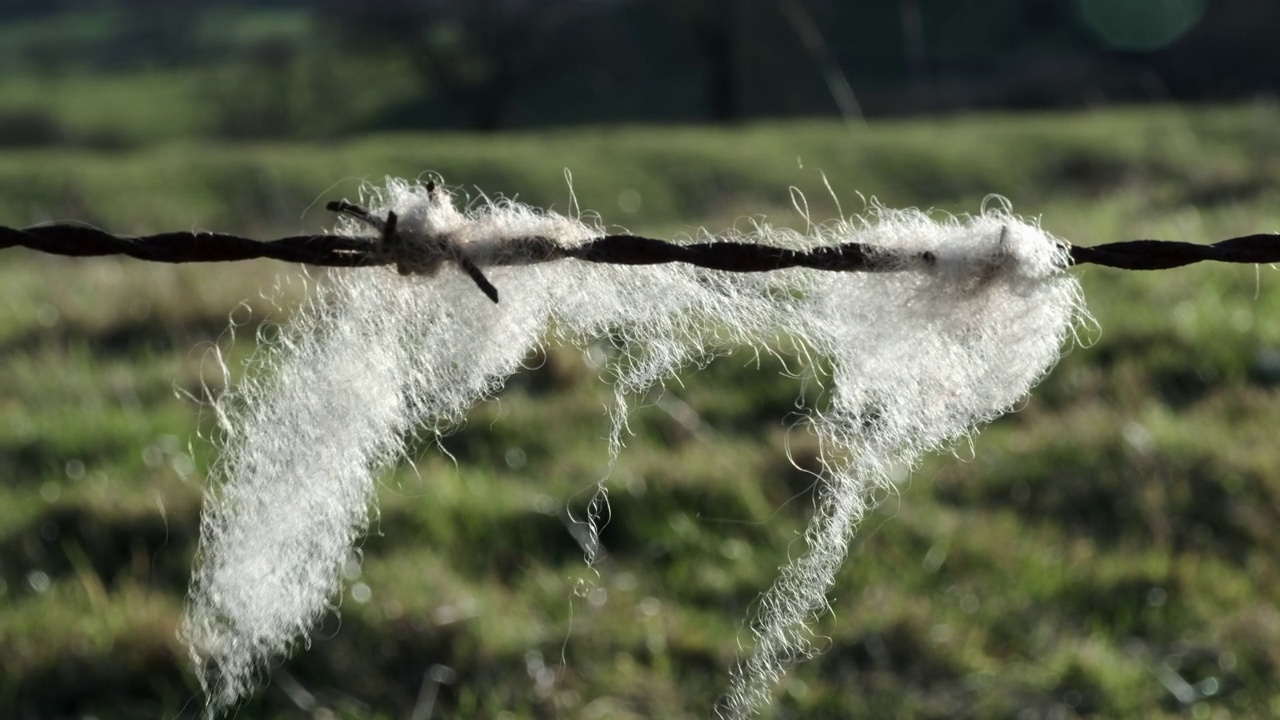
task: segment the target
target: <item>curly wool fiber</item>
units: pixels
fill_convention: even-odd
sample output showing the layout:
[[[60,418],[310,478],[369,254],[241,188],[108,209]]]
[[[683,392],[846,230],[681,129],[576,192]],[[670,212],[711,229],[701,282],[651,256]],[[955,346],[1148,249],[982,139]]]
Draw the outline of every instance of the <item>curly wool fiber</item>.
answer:
[[[606,376],[616,388],[611,451],[617,452],[625,429],[627,400],[688,366],[745,345],[764,349],[782,340],[794,342],[831,370],[829,403],[809,414],[824,449],[824,471],[805,553],[782,568],[751,626],[753,643],[735,669],[718,712],[731,717],[749,717],[770,700],[772,688],[789,665],[812,654],[809,623],[821,613],[855,527],[898,467],[912,465],[924,452],[945,447],[1012,407],[1053,364],[1082,309],[1063,246],[1037,227],[998,209],[970,217],[935,219],[920,211],[874,208],[864,217],[839,220],[801,233],[761,226],[739,240],[802,249],[857,241],[888,252],[933,253],[932,266],[884,273],[825,272],[801,268],[739,275],[684,265],[617,266],[569,260],[512,264],[509,254],[519,238],[543,237],[569,248],[602,235],[599,227],[509,201],[486,202],[463,211],[440,189],[394,180],[372,194],[374,216],[399,216],[398,250],[417,271],[406,275],[367,269],[335,270],[248,370],[249,378],[216,402],[224,438],[205,503],[199,551],[183,631],[214,713],[248,696],[270,660],[291,652],[334,604],[350,548],[366,528],[377,475],[400,460],[408,433],[442,431],[460,422],[473,404],[497,391],[534,346],[547,341],[583,346],[606,335],[622,346]],[[502,303],[493,304],[448,260],[461,254],[480,266],[502,292]],[[359,236],[366,230],[348,218],[338,232]]]

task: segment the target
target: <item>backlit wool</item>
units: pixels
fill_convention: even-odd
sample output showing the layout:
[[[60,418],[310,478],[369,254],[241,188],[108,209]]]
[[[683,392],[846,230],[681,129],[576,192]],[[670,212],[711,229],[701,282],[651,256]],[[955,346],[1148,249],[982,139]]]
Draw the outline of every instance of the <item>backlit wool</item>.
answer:
[[[603,377],[615,387],[611,452],[620,451],[629,400],[687,367],[742,347],[793,346],[830,373],[827,403],[808,412],[823,449],[824,468],[805,552],[781,568],[750,626],[753,639],[736,667],[727,669],[729,687],[718,711],[732,718],[755,714],[789,665],[814,653],[809,637],[857,524],[898,468],[912,466],[924,452],[947,447],[1013,406],[1053,364],[1083,311],[1063,244],[1002,208],[962,217],[934,217],[920,211],[871,208],[864,216],[837,220],[802,233],[763,226],[730,239],[798,249],[858,241],[891,253],[933,253],[936,263],[895,272],[869,273],[793,269],[738,275],[679,264],[636,267],[563,260],[526,264],[491,264],[514,247],[513,239],[542,236],[569,247],[602,235],[599,226],[513,202],[490,200],[461,211],[445,191],[393,180],[368,197],[374,216],[396,211],[406,264],[432,271],[402,275],[379,268],[331,271],[275,340],[259,350],[240,382],[214,402],[221,424],[220,456],[212,469],[183,631],[214,714],[249,696],[270,660],[291,652],[334,605],[352,546],[366,529],[377,477],[402,459],[407,433],[444,431],[462,421],[470,407],[497,391],[533,349],[544,343],[581,346],[606,336],[621,347]],[[468,255],[501,291],[501,303],[492,303],[447,258]],[[337,232],[365,237],[371,230],[345,218]]]

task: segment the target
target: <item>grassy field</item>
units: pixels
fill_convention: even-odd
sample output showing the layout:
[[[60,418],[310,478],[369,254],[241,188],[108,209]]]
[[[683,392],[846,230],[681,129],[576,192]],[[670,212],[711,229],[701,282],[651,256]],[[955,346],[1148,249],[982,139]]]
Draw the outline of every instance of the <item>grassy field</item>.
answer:
[[[779,688],[772,716],[909,718],[1254,717],[1280,714],[1280,320],[1280,288],[1270,268],[1204,266],[1147,275],[1077,269],[1101,331],[1088,331],[1027,402],[954,455],[929,459],[861,528],[820,627],[825,654],[797,668]],[[431,448],[382,482],[379,514],[354,563],[340,612],[327,619],[307,651],[281,663],[241,717],[397,718],[432,699],[433,717],[705,717],[723,686],[753,602],[797,544],[810,507],[812,439],[791,427],[799,388],[773,362],[727,357],[646,402],[611,481],[612,520],[602,537],[609,554],[594,580],[562,518],[566,507],[579,511],[606,465],[606,387],[580,352],[553,348],[443,443],[456,462]],[[0,224],[76,219],[123,232],[198,227],[268,235],[326,226],[318,200],[355,195],[360,181],[436,170],[452,183],[565,209],[567,167],[580,205],[636,232],[665,235],[733,226],[766,211],[774,221],[799,225],[787,186],[802,190],[815,220],[836,213],[821,172],[850,213],[872,195],[887,204],[976,212],[985,193],[999,192],[1054,233],[1081,244],[1150,236],[1204,241],[1280,227],[1280,108],[1263,105],[1226,108],[1154,108],[1046,116],[980,116],[851,127],[825,122],[758,124],[735,129],[617,128],[502,135],[380,135],[327,144],[241,144],[175,139],[123,151],[7,150],[0,154]],[[202,471],[212,452],[198,434],[211,423],[191,397],[218,380],[206,357],[216,345],[238,358],[252,351],[256,326],[285,318],[300,283],[262,292],[298,269],[273,263],[177,268],[113,260],[70,261],[9,250],[0,255],[0,715],[13,718],[194,716],[201,702],[176,632],[197,534]],[[572,593],[581,578],[593,582],[585,598]]]

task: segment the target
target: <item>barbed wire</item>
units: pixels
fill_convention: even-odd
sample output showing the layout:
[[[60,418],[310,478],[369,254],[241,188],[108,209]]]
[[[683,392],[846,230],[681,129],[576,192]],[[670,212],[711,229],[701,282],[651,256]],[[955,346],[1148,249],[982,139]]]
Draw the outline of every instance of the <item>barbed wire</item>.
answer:
[[[390,212],[384,220],[355,204],[337,200],[326,205],[329,211],[354,217],[378,231],[379,238],[356,238],[334,234],[303,235],[263,241],[230,234],[206,232],[172,232],[136,237],[118,236],[93,227],[70,223],[45,224],[23,228],[0,227],[0,249],[21,247],[49,254],[76,257],[120,255],[153,262],[176,263],[223,262],[265,258],[328,267],[396,266],[404,274],[423,270],[398,247],[397,216]],[[628,234],[611,234],[568,248],[547,237],[514,237],[502,253],[485,258],[487,265],[530,264],[570,258],[589,262],[628,265],[681,263],[730,272],[762,272],[792,268],[807,268],[826,271],[888,272],[935,264],[933,253],[895,254],[858,242],[800,250],[733,241],[683,244]],[[1067,245],[1072,265],[1092,264],[1126,270],[1165,270],[1206,261],[1245,264],[1280,263],[1280,234],[1253,234],[1204,245],[1179,241],[1135,240],[1092,246]],[[430,265],[446,259],[456,262],[495,303],[499,294],[473,259],[442,245],[446,257],[437,254]]]

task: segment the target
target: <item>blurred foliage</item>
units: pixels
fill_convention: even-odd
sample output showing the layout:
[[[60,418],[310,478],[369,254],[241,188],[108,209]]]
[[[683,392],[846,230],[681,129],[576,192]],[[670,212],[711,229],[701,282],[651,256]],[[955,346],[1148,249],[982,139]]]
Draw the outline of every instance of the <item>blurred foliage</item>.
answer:
[[[1280,714],[1280,461],[1273,433],[1280,416],[1280,292],[1269,269],[1200,266],[1148,275],[1078,269],[1099,328],[1090,327],[1024,405],[952,455],[929,459],[862,525],[818,629],[825,654],[796,668],[780,686],[771,716],[935,718],[1256,717]],[[705,717],[724,684],[754,602],[784,558],[801,551],[818,449],[797,418],[796,400],[822,404],[822,387],[803,388],[782,376],[780,361],[745,353],[720,360],[642,402],[620,461],[610,474],[612,517],[602,537],[609,558],[591,571],[569,527],[605,470],[606,391],[590,354],[550,347],[442,443],[417,446],[413,464],[384,477],[371,530],[350,567],[342,606],[241,712],[244,717],[400,718],[431,697],[435,717]],[[804,227],[786,186],[801,189],[815,222],[838,212],[822,173],[849,212],[860,211],[859,189],[887,203],[976,212],[986,191],[1002,191],[1054,233],[1084,244],[1144,236],[1206,241],[1280,226],[1280,110],[1262,104],[1222,108],[1163,108],[1037,116],[988,115],[854,127],[818,121],[703,127],[580,129],[520,134],[381,134],[339,142],[176,139],[127,151],[60,148],[0,150],[0,218],[11,224],[70,217],[126,232],[197,226],[267,235],[328,224],[311,201],[357,194],[358,179],[439,171],[449,181],[567,209],[562,168],[571,168],[579,204],[639,232],[667,235],[746,224],[767,210],[773,222]],[[8,251],[0,266],[0,648],[0,714],[9,717],[191,717],[201,703],[175,631],[198,533],[199,497],[212,420],[193,399],[223,382],[208,357],[216,346],[236,366],[305,293],[306,281],[292,268],[264,261],[228,267],[167,267],[111,260],[67,260]]]
[[[488,130],[609,122],[734,121],[795,116],[878,116],[996,108],[1058,108],[1134,102],[1239,99],[1272,95],[1280,80],[1280,48],[1271,37],[1280,20],[1280,5],[1268,0],[995,0],[959,3],[949,0],[494,0],[396,0],[360,5],[334,0],[241,0],[237,2],[130,0],[43,2],[12,0],[0,8],[0,110],[48,113],[65,132],[14,133],[3,144],[120,145],[195,135],[269,138],[336,137],[371,131],[458,128]],[[97,84],[154,84],[157,94],[106,95]]]

